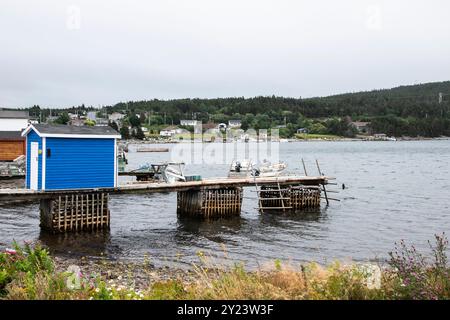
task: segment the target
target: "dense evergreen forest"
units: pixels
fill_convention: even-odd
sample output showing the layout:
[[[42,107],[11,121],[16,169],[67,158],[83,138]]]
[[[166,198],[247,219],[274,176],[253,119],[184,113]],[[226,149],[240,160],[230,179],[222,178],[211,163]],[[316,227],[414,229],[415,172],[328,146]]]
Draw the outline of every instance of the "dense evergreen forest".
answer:
[[[251,127],[256,129],[282,127],[281,132],[282,136],[292,136],[298,128],[308,128],[311,133],[334,134],[346,136],[354,136],[357,132],[349,125],[350,121],[364,121],[371,122],[372,131],[376,133],[383,133],[393,136],[422,136],[427,137],[450,136],[450,81],[440,82],[397,87],[395,88],[304,99],[279,97],[273,96],[248,98],[240,97],[209,99],[198,99],[154,100],[121,102],[111,106],[105,106],[103,110],[109,114],[115,111],[128,113],[129,115],[142,114],[148,114],[145,123],[151,125],[178,124],[180,119],[195,119],[200,120],[204,123],[211,122],[226,122],[231,119],[240,119],[244,129]],[[34,106],[29,112],[41,112],[38,106]],[[91,109],[83,105],[68,111],[84,109]],[[53,110],[53,112],[59,112],[63,110]],[[49,114],[47,109],[44,114]]]

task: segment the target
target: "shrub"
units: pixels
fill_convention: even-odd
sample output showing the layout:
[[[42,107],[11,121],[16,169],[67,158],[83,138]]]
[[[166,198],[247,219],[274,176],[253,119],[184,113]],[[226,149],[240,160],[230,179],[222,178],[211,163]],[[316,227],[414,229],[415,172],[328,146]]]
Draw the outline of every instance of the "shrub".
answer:
[[[39,245],[32,247],[29,243],[25,243],[23,248],[14,242],[13,247],[15,249],[9,249],[2,253],[0,253],[0,297],[6,294],[5,288],[9,283],[18,278],[23,274],[26,274],[28,278],[34,277],[38,272],[43,271],[51,273],[54,269],[54,265],[52,260],[49,255],[48,251]]]
[[[395,246],[395,250],[389,253],[390,257],[389,263],[392,268],[391,273],[391,280],[394,287],[393,293],[394,298],[409,299],[450,299],[450,270],[447,261],[446,251],[448,246],[448,241],[444,235],[435,235],[435,246],[428,242],[432,252],[432,262],[430,263],[426,257],[417,251],[414,246],[408,247],[403,240]]]

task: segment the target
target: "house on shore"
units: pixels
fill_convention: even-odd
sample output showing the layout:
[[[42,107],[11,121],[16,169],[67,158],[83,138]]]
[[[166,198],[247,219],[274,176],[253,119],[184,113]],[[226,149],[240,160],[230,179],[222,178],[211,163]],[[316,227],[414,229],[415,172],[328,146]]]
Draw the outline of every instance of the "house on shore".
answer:
[[[355,122],[351,122],[351,125],[357,129],[358,133],[363,134],[371,134],[371,130],[372,132],[370,125],[372,123],[368,122],[364,122],[356,121]]]
[[[125,115],[121,113],[118,112],[114,112],[108,116],[108,120],[112,122],[116,122],[119,126],[121,125],[122,121],[125,117]]]
[[[180,128],[177,126],[169,126],[160,131],[160,136],[163,137],[171,137],[178,134],[186,134],[190,132],[186,129]]]
[[[240,128],[242,124],[241,121],[242,120],[229,120],[228,123],[228,127],[232,129],[235,128]]]
[[[197,120],[180,120],[180,125],[183,126],[197,126],[197,125],[201,124],[201,122]]]
[[[21,131],[27,127],[29,123],[29,115],[28,111],[20,111],[0,110],[0,161],[11,161],[22,155],[24,155],[26,151],[25,146],[25,138],[21,136]]]
[[[297,130],[297,134],[308,134],[309,132],[310,131],[306,128],[300,128],[298,129]]]
[[[4,110],[0,110],[0,131],[13,131],[20,132],[28,126],[29,120],[29,115],[28,111],[16,111]]]
[[[25,155],[26,150],[25,145],[25,138],[21,136],[21,131],[0,131],[0,161],[12,161],[22,155]]]

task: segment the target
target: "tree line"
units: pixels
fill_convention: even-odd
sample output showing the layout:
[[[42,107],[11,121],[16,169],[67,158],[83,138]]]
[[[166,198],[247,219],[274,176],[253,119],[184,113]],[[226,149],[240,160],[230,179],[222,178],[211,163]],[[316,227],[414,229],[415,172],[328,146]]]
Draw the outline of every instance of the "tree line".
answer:
[[[450,136],[450,94],[450,81],[397,87],[392,89],[378,90],[304,99],[272,96],[262,96],[250,98],[238,97],[207,99],[189,99],[130,101],[103,107],[100,113],[109,114],[116,112],[127,113],[126,124],[136,129],[126,133],[128,128],[122,130],[125,135],[142,134],[137,132],[141,125],[154,126],[177,124],[183,119],[195,119],[203,122],[226,123],[230,120],[241,120],[242,128],[266,129],[279,127],[281,136],[292,136],[301,128],[307,129],[310,133],[331,134],[352,137],[357,133],[351,121],[365,121],[371,123],[371,128],[374,133],[383,133],[394,136],[422,136],[427,137]],[[88,111],[96,109],[82,105],[68,109],[52,109],[52,113]],[[49,115],[49,109],[41,109],[34,105],[29,111],[45,116]],[[444,99],[439,102],[439,93],[444,93]]]

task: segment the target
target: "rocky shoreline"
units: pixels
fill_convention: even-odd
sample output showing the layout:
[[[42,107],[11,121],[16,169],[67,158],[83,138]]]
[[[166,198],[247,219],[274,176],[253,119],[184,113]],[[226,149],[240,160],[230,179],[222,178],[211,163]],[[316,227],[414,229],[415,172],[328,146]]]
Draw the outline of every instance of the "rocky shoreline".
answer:
[[[172,280],[178,280],[184,283],[192,283],[198,277],[193,270],[184,270],[176,268],[166,267],[155,268],[151,263],[145,261],[141,262],[115,261],[105,260],[95,260],[84,257],[78,259],[54,256],[55,268],[55,272],[65,272],[74,268],[79,268],[82,276],[89,279],[101,279],[109,286],[117,288],[132,288],[136,290],[145,290],[153,284],[158,282]]]

